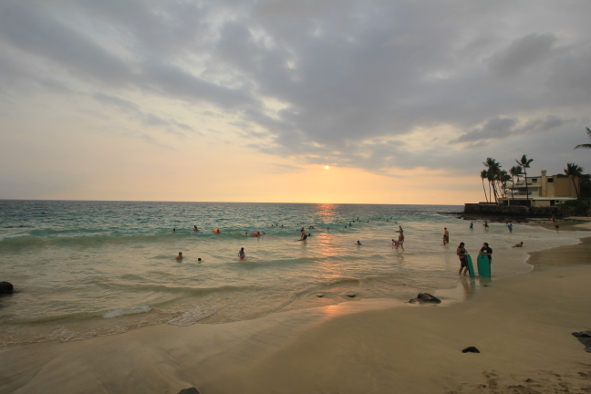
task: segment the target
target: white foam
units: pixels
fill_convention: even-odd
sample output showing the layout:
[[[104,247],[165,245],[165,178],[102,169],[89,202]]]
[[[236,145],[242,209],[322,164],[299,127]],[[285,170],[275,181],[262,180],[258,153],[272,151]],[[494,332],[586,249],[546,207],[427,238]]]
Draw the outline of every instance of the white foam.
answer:
[[[146,313],[150,312],[152,310],[150,306],[146,305],[138,305],[127,308],[116,309],[108,312],[103,315],[103,318],[108,319],[120,317],[126,315],[130,315]]]

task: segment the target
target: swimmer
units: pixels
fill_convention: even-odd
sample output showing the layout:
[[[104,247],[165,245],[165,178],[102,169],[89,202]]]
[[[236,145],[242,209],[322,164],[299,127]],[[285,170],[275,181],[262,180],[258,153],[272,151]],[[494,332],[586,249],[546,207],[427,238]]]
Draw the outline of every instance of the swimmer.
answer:
[[[178,252],[180,253],[176,256],[176,260],[182,260],[183,258],[182,252]]]
[[[297,241],[306,241],[306,240],[308,236],[305,231],[302,231],[301,234],[301,238]]]
[[[357,244],[357,245],[361,245],[361,243],[358,239]]]
[[[198,231],[200,230],[196,227],[198,226],[194,226],[193,232],[194,231]]]
[[[512,248],[521,247],[523,247],[523,241],[519,243],[514,245],[513,247],[512,245]]]
[[[173,228],[172,232],[176,232],[176,230],[177,229]]]
[[[245,260],[245,252],[243,247],[242,247],[239,252],[238,255],[239,259],[241,260]]]
[[[202,258],[198,258],[197,261],[199,263],[201,263],[203,261]]]

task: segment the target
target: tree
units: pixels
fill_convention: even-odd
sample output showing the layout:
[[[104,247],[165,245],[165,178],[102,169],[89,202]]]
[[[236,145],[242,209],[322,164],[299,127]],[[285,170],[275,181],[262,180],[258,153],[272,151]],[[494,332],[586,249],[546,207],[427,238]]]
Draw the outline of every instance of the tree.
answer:
[[[484,185],[484,179],[486,179],[488,178],[488,174],[486,170],[482,170],[480,175],[481,177],[483,189],[485,197],[486,202],[488,202],[488,198],[486,193],[486,189]]]
[[[573,149],[583,148],[591,149],[591,144],[579,144]],[[586,128],[589,138],[591,138],[591,131],[588,127]]]
[[[500,183],[501,189],[503,193],[502,197],[506,197],[507,182],[511,181],[512,180],[512,176],[504,170],[501,170],[498,175],[498,179],[496,180]]]
[[[521,166],[514,166],[510,169],[510,173],[513,178],[513,185],[517,184],[519,180],[519,177],[523,174]],[[514,201],[514,186],[511,190],[512,194],[512,198]]]
[[[527,156],[524,154],[519,162],[517,159],[516,162],[523,170],[524,174],[524,178],[526,189],[526,198],[529,203],[529,192],[527,182],[527,175],[526,168],[530,168],[530,165],[533,160],[534,159],[527,159]]]
[[[577,199],[580,199],[580,192],[578,186],[576,181],[575,183],[575,178],[579,178],[580,179],[583,175],[583,168],[574,163],[567,163],[567,167],[564,171],[565,175],[572,180],[573,186],[574,186],[577,197]]]
[[[501,167],[499,163],[495,159],[491,158],[487,158],[483,163],[487,168],[486,172],[487,174],[487,178],[489,182],[489,194],[491,189],[494,194],[494,198],[496,203],[498,201],[497,182],[499,180],[499,176],[501,171]],[[492,203],[492,196],[490,199]]]

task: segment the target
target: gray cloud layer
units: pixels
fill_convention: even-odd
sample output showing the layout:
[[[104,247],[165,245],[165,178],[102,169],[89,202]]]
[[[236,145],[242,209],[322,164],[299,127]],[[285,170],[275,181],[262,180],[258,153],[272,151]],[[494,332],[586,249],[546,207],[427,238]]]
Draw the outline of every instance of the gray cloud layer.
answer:
[[[487,155],[510,161],[524,153],[546,159],[550,156],[564,164],[572,152],[569,147],[585,142],[584,125],[588,125],[591,100],[591,27],[586,18],[591,12],[591,1],[459,1],[437,2],[397,1],[173,1],[159,2],[134,0],[36,1],[1,0],[0,5],[0,47],[7,50],[0,52],[0,96],[16,89],[53,89],[58,95],[84,91],[100,104],[128,113],[140,123],[160,127],[169,132],[189,132],[196,127],[148,113],[137,104],[117,96],[127,91],[139,91],[149,96],[176,99],[191,105],[204,102],[238,116],[252,140],[251,145],[262,151],[312,162],[359,167],[382,173],[393,167],[466,170],[466,162],[480,163]],[[279,101],[285,107],[270,117],[265,99]],[[424,129],[420,149],[407,146],[415,131]],[[39,72],[44,67],[59,71],[49,78]]]

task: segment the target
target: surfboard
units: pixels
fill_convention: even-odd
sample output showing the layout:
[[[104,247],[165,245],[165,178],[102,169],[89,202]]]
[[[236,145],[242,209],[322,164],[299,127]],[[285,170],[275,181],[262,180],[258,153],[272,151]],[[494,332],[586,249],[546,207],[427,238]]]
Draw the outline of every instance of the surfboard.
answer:
[[[473,262],[470,254],[466,254],[466,260],[468,268],[469,276],[473,278],[475,275],[473,264]]]
[[[479,254],[477,261],[478,272],[479,276],[486,277],[491,277],[491,270],[489,260],[487,256],[482,254]]]

